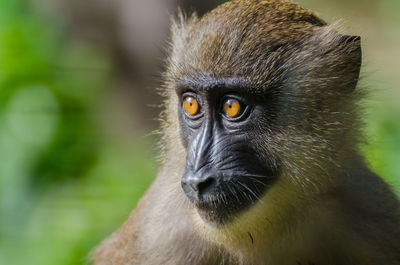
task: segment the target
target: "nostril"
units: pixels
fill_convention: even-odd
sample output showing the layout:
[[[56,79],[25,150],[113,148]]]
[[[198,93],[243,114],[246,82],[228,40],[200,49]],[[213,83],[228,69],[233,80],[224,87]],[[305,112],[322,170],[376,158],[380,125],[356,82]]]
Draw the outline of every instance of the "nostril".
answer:
[[[216,181],[215,177],[211,176],[203,180],[204,181],[199,182],[197,186],[199,194],[204,194],[210,191],[215,186],[216,182]]]

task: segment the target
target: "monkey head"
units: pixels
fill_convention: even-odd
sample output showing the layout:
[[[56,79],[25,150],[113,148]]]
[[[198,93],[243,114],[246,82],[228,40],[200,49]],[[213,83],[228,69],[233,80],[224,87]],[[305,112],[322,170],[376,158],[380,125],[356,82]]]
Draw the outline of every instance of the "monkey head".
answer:
[[[321,192],[324,182],[318,179],[334,177],[326,175],[324,169],[335,167],[355,146],[357,132],[353,128],[358,116],[354,106],[356,98],[355,87],[358,79],[361,61],[360,37],[343,35],[307,10],[287,1],[238,0],[225,3],[201,18],[194,16],[186,20],[182,17],[173,25],[172,48],[165,77],[166,81],[166,95],[169,101],[174,103],[174,107],[167,110],[166,121],[172,123],[177,114],[179,122],[174,129],[180,137],[186,160],[181,179],[181,186],[193,208],[205,223],[219,230],[255,215],[259,222],[268,220],[275,222],[286,212],[297,211],[291,201],[304,200],[302,190]]]

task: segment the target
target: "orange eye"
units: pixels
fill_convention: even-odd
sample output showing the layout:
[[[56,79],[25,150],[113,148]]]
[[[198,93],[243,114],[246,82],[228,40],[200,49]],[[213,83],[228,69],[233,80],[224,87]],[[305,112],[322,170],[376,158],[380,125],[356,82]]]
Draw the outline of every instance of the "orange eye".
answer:
[[[239,101],[235,99],[229,99],[227,100],[226,100],[223,106],[223,110],[225,114],[229,117],[233,118],[237,117],[240,113],[241,111],[241,107]]]
[[[192,116],[197,114],[199,110],[199,106],[198,101],[194,98],[189,96],[185,98],[184,99],[183,106],[186,113],[187,113]]]

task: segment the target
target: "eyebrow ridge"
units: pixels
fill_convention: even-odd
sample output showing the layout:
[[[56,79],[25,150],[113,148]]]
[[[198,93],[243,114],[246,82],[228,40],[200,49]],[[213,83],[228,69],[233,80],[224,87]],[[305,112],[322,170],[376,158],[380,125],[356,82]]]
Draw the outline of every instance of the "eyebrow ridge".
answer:
[[[190,77],[186,76],[181,78],[177,82],[177,87],[176,85],[177,90],[194,89],[207,91],[218,88],[218,87],[222,87],[230,89],[239,89],[252,90],[252,84],[246,80],[240,77],[214,77],[204,76]]]

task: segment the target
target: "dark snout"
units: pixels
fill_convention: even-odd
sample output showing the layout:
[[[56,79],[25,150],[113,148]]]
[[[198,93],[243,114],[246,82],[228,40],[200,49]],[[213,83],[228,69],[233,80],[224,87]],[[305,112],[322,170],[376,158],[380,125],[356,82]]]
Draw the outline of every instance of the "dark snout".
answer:
[[[184,192],[191,202],[195,203],[202,199],[206,196],[212,194],[216,192],[218,187],[218,180],[216,175],[210,172],[204,173],[199,173],[188,171],[186,171],[182,177],[181,182],[182,187]]]

